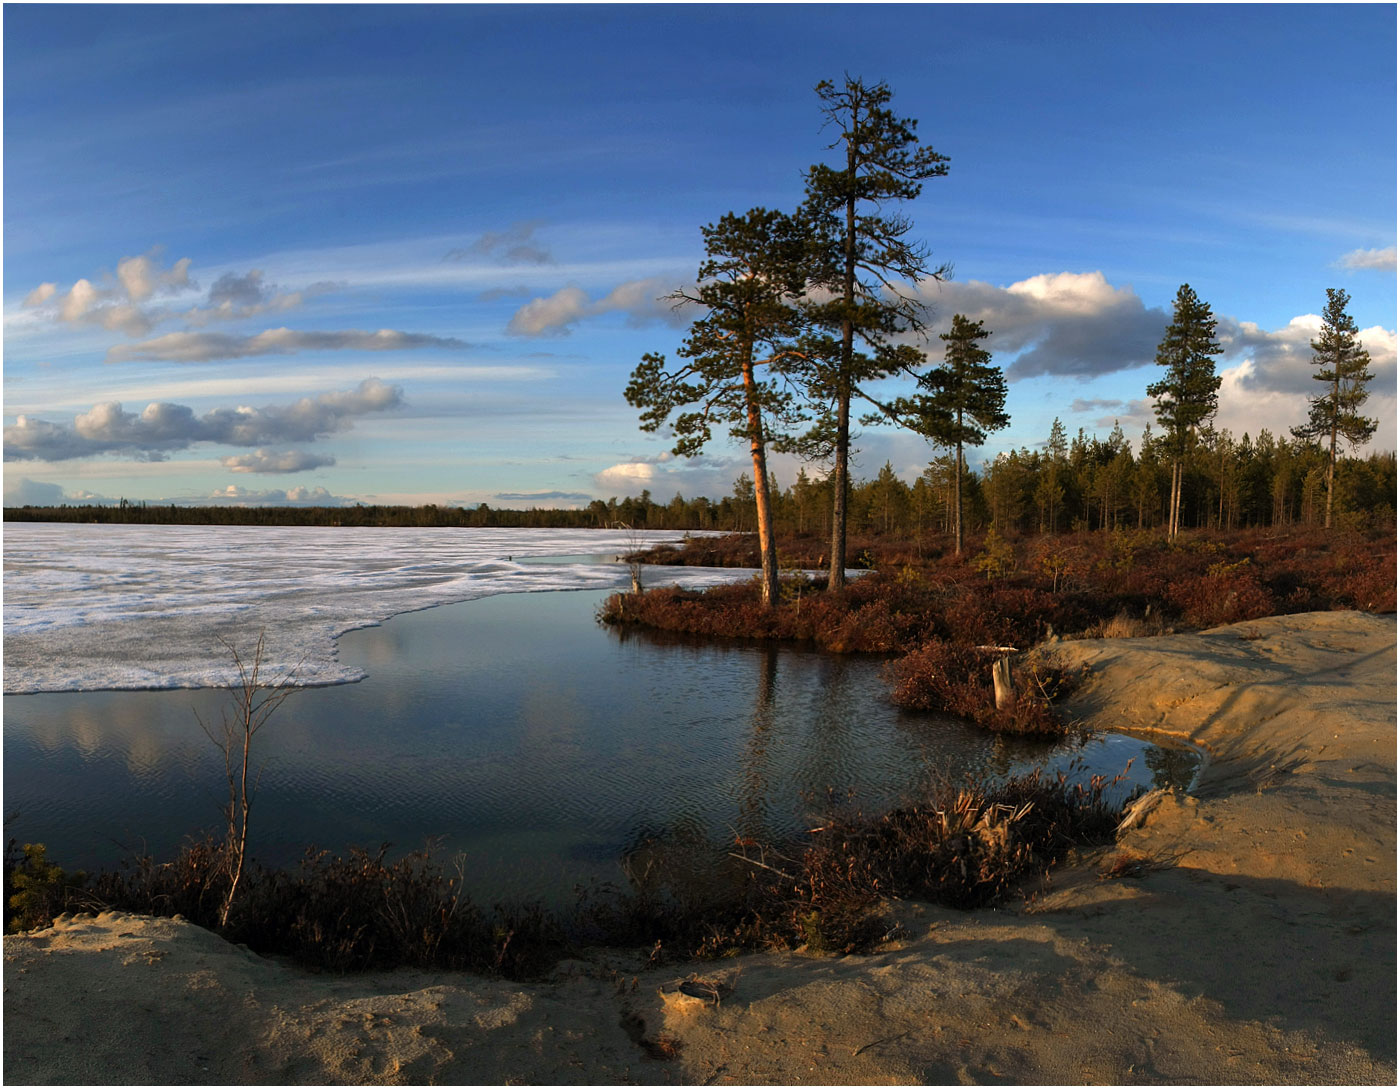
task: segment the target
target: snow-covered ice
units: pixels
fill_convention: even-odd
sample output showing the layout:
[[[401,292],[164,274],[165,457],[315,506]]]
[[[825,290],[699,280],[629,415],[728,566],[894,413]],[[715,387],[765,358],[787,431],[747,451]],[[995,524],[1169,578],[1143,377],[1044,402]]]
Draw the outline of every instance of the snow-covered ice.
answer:
[[[502,593],[553,590],[605,590],[628,585],[626,565],[516,562],[522,558],[623,553],[637,540],[645,545],[679,540],[682,534],[661,531],[248,527],[122,526],[10,523],[4,527],[3,688],[6,693],[217,686],[229,682],[232,666],[225,640],[245,652],[265,632],[267,677],[281,676],[295,667],[298,684],[332,684],[361,679],[337,661],[335,638],[345,631],[377,624],[396,614]],[[670,583],[698,587],[749,577],[746,571],[670,567],[648,569],[648,584]]]

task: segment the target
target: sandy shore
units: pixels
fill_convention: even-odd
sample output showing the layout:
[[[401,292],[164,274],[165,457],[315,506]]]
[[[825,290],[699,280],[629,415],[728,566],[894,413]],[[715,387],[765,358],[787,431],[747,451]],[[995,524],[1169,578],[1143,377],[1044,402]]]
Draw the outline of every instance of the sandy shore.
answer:
[[[265,960],[184,922],[113,914],[62,919],[50,930],[5,939],[4,1076],[7,1083],[974,1083],[1386,1083],[1396,1081],[1396,620],[1353,613],[1321,613],[1263,620],[1192,635],[1061,644],[1066,657],[1089,666],[1089,679],[1069,710],[1096,726],[1158,732],[1202,746],[1211,756],[1191,794],[1164,796],[1116,848],[1078,860],[1026,903],[980,914],[898,904],[904,934],[877,954],[835,959],[771,954],[648,971],[642,955],[609,954],[560,964],[551,979],[530,987],[466,976],[407,972],[347,978],[318,977]],[[691,977],[722,985],[719,1004],[677,995],[676,983]],[[1105,880],[1099,875],[1121,857],[1131,875]]]

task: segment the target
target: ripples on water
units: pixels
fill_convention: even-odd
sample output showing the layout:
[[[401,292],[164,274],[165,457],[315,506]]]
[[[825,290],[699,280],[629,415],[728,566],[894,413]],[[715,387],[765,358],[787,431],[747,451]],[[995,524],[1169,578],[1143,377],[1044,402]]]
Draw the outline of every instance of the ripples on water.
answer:
[[[1189,776],[1193,758],[1117,735],[1052,747],[995,737],[937,716],[902,713],[888,703],[877,660],[744,644],[718,645],[617,634],[593,623],[598,593],[509,594],[405,615],[340,639],[341,662],[370,676],[362,683],[296,692],[256,741],[256,761],[263,769],[253,812],[254,855],[270,865],[291,865],[309,843],[337,851],[389,842],[406,851],[438,836],[443,853],[466,852],[468,885],[481,900],[535,896],[561,903],[576,883],[623,880],[621,857],[667,842],[727,844],[737,835],[769,842],[797,836],[835,802],[875,810],[944,782],[1084,761],[1093,770],[1116,775],[1131,761],[1133,784]],[[5,700],[5,787],[8,836],[49,843],[51,857],[68,868],[112,865],[134,846],[168,857],[186,833],[218,827],[223,765],[195,718],[217,721],[225,698],[218,691],[185,690],[14,695]]]

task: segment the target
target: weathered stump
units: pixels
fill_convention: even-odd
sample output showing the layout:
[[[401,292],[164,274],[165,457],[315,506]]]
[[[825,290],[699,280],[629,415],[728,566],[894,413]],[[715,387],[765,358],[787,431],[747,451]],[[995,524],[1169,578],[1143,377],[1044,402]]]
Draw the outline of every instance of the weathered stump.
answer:
[[[1016,700],[1011,670],[1010,657],[1003,657],[995,662],[992,668],[992,675],[995,693],[995,705],[998,710],[1004,710],[1014,706]]]

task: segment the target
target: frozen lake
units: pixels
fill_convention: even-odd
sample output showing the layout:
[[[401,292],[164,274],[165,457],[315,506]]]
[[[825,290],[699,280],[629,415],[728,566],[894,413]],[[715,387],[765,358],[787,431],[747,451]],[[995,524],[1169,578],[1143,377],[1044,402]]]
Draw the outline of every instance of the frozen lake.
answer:
[[[227,682],[231,661],[222,640],[246,646],[265,630],[269,665],[280,674],[296,667],[300,684],[328,684],[359,680],[362,674],[337,662],[335,638],[347,631],[380,623],[395,614],[505,593],[564,589],[600,590],[626,587],[627,571],[615,563],[529,562],[553,556],[619,554],[636,541],[643,546],[680,539],[680,533],[659,531],[246,527],[121,526],[8,523],[4,527],[4,692],[9,693],[214,686]],[[652,576],[658,581],[696,587],[747,577],[748,572],[666,568]]]
[[[307,845],[414,848],[437,836],[444,852],[466,852],[470,888],[479,898],[538,897],[560,904],[578,882],[625,882],[623,859],[662,856],[689,865],[721,853],[736,835],[770,841],[796,835],[835,798],[877,808],[938,781],[1074,763],[1114,775],[1132,760],[1134,782],[1148,783],[1183,773],[1183,757],[1119,735],[1052,747],[1000,739],[938,716],[903,714],[887,702],[877,660],[740,644],[720,645],[620,634],[594,624],[593,611],[610,589],[626,583],[626,568],[594,560],[617,550],[617,535],[461,531],[252,531],[85,527],[71,553],[62,548],[66,527],[37,527],[21,554],[6,532],[6,685],[56,688],[118,678],[174,683],[226,675],[226,654],[212,633],[225,631],[247,646],[250,614],[293,662],[312,649],[316,680],[365,679],[295,693],[257,741],[262,775],[256,801],[253,854],[269,864],[292,865]],[[195,718],[217,721],[225,696],[216,690],[62,691],[7,696],[4,702],[6,835],[50,844],[50,857],[71,868],[110,866],[136,847],[167,857],[187,834],[217,827],[223,768]],[[11,605],[26,621],[20,642],[41,640],[72,655],[31,676],[11,677]],[[745,573],[666,568],[648,574],[701,584]],[[377,623],[390,612],[436,602],[459,602]],[[15,585],[34,571],[52,596],[48,605],[32,585]],[[559,584],[580,592],[514,593]],[[360,625],[337,644],[326,633]],[[110,643],[83,631],[99,624]]]

